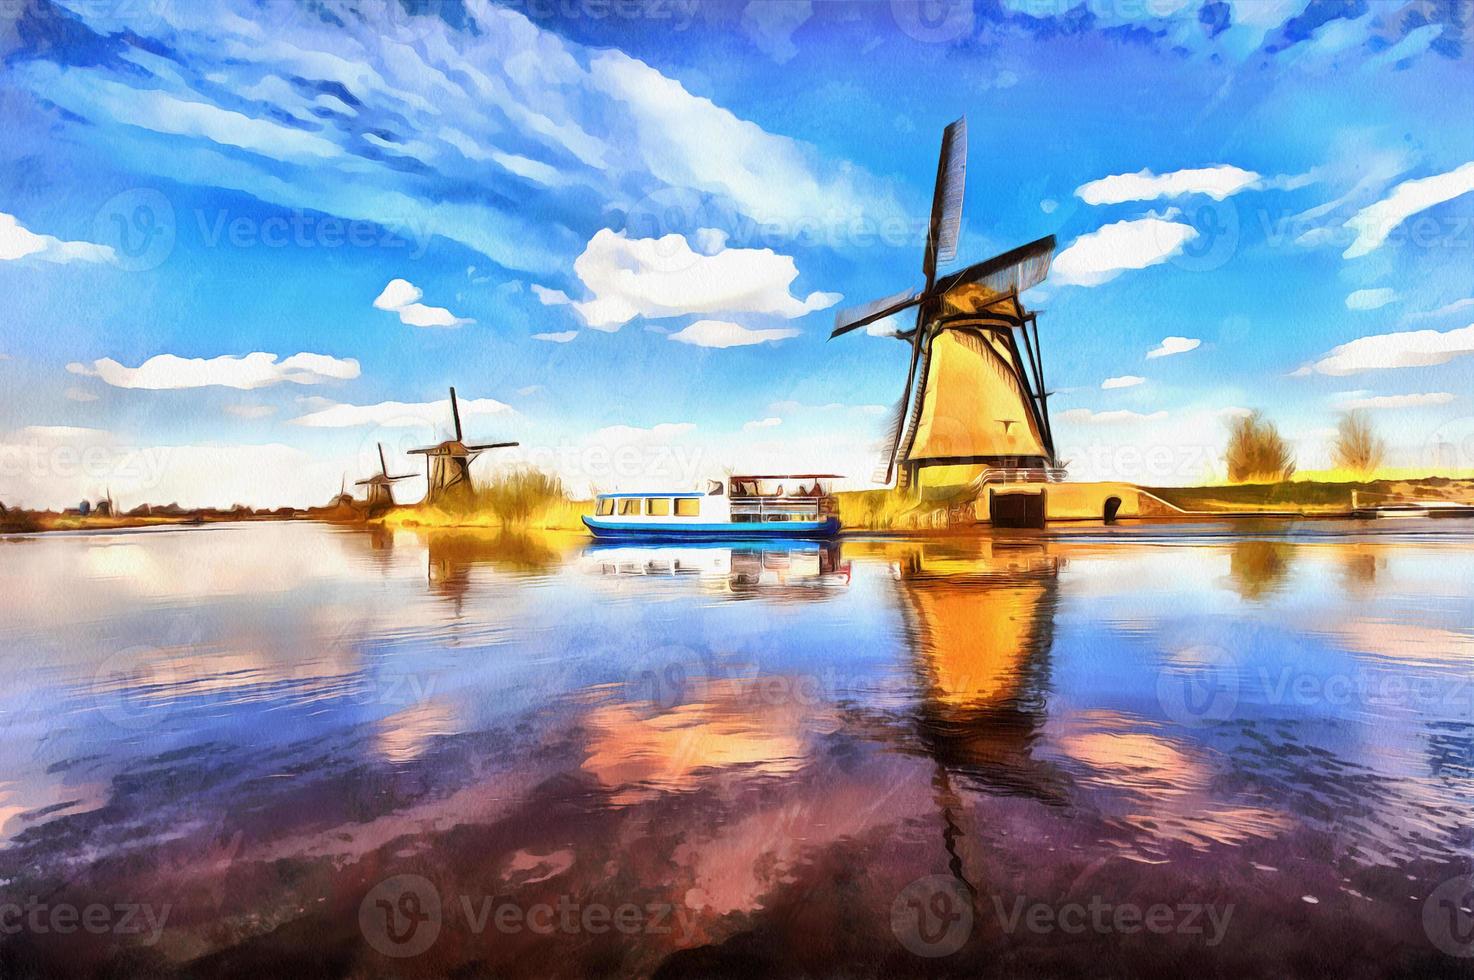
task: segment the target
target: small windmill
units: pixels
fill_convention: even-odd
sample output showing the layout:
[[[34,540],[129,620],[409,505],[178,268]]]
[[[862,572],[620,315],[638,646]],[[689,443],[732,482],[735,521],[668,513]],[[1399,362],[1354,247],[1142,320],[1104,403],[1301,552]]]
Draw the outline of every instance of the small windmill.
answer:
[[[332,507],[352,507],[355,503],[353,496],[346,489],[346,471],[340,479],[340,490],[338,494],[334,496],[330,505]]]
[[[410,478],[413,474],[389,475],[381,443],[377,443],[378,451],[381,464],[381,472],[367,479],[356,481],[355,486],[366,486],[366,505],[371,508],[386,508],[395,506],[392,490],[392,484],[397,481]]]
[[[944,482],[967,482],[975,472],[988,467],[1051,468],[1056,464],[1039,351],[1036,314],[1024,309],[1017,295],[1045,279],[1056,243],[1052,235],[957,271],[938,277],[938,266],[955,260],[960,226],[966,163],[966,118],[950,123],[944,131],[923,264],[924,286],[838,312],[832,339],[915,306],[915,326],[895,334],[912,348],[904,389],[887,431],[883,471],[877,470],[876,481],[889,483],[900,464],[900,487],[918,479],[922,467],[963,467]]]
[[[518,446],[516,441],[475,444],[465,444],[455,389],[452,385],[449,390],[455,433],[455,439],[442,442],[435,446],[408,450],[412,454],[426,455],[428,489],[424,503],[434,504],[446,499],[469,494],[472,488],[469,467],[472,460],[486,450]]]

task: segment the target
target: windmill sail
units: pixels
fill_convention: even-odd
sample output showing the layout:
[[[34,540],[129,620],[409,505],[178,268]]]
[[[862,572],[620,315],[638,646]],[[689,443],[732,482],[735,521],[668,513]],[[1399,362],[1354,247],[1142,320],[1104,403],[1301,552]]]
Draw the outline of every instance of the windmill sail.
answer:
[[[967,157],[966,117],[956,120],[945,128],[940,156],[931,217],[925,269],[930,279],[938,265],[955,259],[961,219]]]
[[[851,307],[838,311],[835,318],[835,326],[829,339],[837,337],[901,311],[915,304],[923,294],[916,290],[907,290],[868,303]]]
[[[1002,297],[1018,294],[1042,282],[1047,276],[1056,246],[1055,236],[1047,236],[945,277],[937,285],[943,300],[942,315],[981,313]]]

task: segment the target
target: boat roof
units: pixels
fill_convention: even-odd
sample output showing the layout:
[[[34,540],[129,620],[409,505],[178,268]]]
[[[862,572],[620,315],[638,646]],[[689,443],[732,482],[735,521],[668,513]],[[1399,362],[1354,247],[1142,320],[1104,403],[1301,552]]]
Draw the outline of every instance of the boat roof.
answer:
[[[601,493],[596,495],[597,499],[662,497],[666,498],[679,497],[683,498],[704,497],[705,493],[698,491],[665,491],[658,490],[654,491]]]
[[[735,474],[728,478],[730,481],[745,480],[799,479],[844,479],[843,475],[819,473],[791,473],[787,474],[765,475]]]

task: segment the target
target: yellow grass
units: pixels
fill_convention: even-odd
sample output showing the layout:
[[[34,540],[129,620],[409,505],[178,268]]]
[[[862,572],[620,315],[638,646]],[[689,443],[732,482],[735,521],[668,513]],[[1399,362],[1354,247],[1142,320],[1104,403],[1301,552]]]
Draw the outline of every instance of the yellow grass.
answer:
[[[528,528],[550,530],[576,530],[582,528],[580,515],[592,512],[590,502],[569,500],[558,477],[533,469],[528,469],[499,474],[487,483],[476,486],[470,496],[444,505],[431,506],[422,504],[394,508],[379,518],[385,526],[414,528],[455,527],[484,528]]]

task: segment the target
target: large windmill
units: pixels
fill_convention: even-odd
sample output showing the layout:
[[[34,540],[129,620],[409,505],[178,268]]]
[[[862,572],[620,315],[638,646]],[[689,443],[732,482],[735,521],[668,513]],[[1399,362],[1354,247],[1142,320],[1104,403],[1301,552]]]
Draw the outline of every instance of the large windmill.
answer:
[[[472,488],[469,466],[473,459],[486,450],[518,446],[518,442],[512,441],[469,445],[465,443],[455,390],[453,386],[448,390],[456,437],[433,446],[408,450],[412,454],[426,455],[428,488],[424,503],[433,504],[455,497],[469,495]]]
[[[941,486],[968,485],[989,468],[1037,472],[1043,479],[1057,474],[1035,315],[1022,306],[1018,294],[1045,279],[1055,247],[1054,237],[1047,237],[941,277],[937,267],[955,260],[961,216],[966,162],[966,118],[945,127],[923,262],[924,286],[838,312],[831,339],[914,307],[916,314],[914,326],[895,335],[910,346],[911,354],[904,388],[887,431],[883,473],[878,468],[875,480],[889,484],[899,465],[898,486],[926,483]]]
[[[369,508],[386,508],[395,506],[392,490],[392,484],[397,481],[410,478],[413,474],[389,475],[381,443],[377,443],[378,451],[381,464],[381,472],[363,480],[355,481],[355,486],[366,486],[366,503]]]

